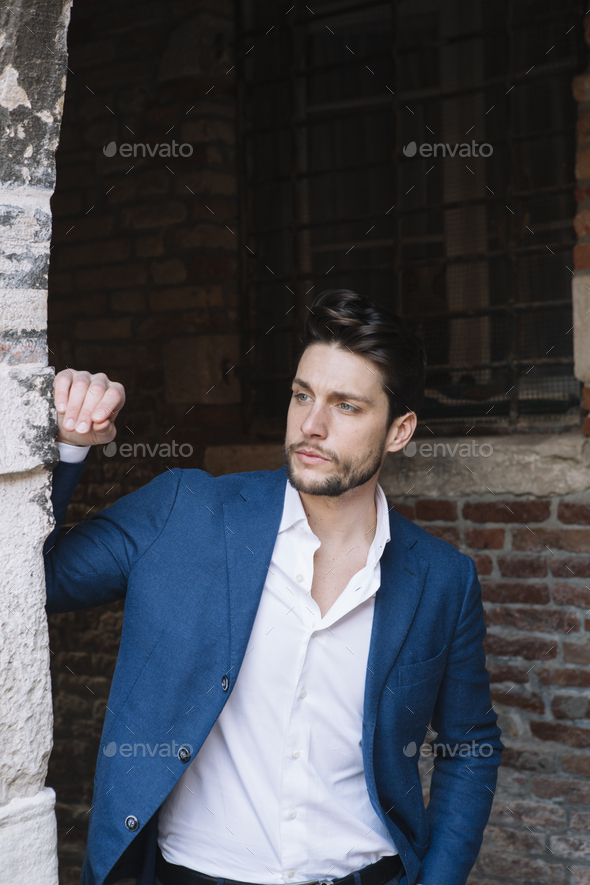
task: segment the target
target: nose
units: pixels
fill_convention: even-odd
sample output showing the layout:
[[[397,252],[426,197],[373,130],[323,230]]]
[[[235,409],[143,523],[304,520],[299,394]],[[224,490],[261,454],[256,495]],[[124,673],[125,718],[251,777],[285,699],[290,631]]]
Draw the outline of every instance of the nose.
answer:
[[[326,414],[322,405],[316,401],[312,406],[301,425],[301,431],[306,438],[313,437],[325,438],[327,435],[327,425]]]

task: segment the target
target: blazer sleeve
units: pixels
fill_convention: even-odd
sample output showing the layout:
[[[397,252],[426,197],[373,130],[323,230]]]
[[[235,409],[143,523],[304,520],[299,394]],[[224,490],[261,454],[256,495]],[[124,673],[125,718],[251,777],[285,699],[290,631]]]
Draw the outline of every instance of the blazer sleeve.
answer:
[[[503,744],[500,739],[501,732],[491,700],[488,674],[482,644],[486,632],[480,586],[473,561],[468,559],[467,590],[452,641],[432,721],[438,737],[432,742],[440,747],[434,758],[434,768],[427,811],[430,825],[430,844],[419,871],[419,881],[425,885],[464,885],[477,858],[492,805]]]
[[[164,528],[173,508],[182,474],[180,468],[168,469],[138,490],[122,497],[109,507],[94,514],[88,519],[72,527],[61,527],[70,498],[83,470],[85,461],[76,464],[59,463],[54,472],[52,500],[56,526],[45,542],[44,553],[47,599],[46,608],[48,613],[72,611],[93,607],[125,597],[130,571],[156,540]]]

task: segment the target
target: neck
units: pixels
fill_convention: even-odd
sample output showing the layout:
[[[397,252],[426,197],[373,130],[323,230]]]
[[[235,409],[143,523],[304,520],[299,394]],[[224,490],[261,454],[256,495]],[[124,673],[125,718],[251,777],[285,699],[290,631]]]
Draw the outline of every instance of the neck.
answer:
[[[303,492],[299,493],[311,529],[322,543],[326,542],[331,545],[344,546],[364,543],[369,547],[375,535],[377,522],[377,512],[375,500],[375,492],[378,480],[377,475],[365,484],[336,497],[311,495]]]

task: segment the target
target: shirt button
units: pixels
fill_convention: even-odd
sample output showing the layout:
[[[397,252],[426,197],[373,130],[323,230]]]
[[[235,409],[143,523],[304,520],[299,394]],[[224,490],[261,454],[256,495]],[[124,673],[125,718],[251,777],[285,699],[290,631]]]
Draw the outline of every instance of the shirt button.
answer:
[[[294,875],[295,870],[289,870],[287,874],[288,878],[292,878]]]
[[[299,574],[296,577],[296,581],[300,583],[304,580],[303,575]]]
[[[292,810],[289,815],[290,818],[293,819],[297,816],[297,812],[294,810]]]
[[[297,759],[300,757],[300,752],[299,750],[295,750],[292,755],[293,755],[294,758]]]
[[[300,698],[304,699],[307,695],[307,693],[305,689],[303,690],[302,690],[300,694]]]
[[[311,638],[315,638],[317,635],[317,631],[313,631],[311,635]]]

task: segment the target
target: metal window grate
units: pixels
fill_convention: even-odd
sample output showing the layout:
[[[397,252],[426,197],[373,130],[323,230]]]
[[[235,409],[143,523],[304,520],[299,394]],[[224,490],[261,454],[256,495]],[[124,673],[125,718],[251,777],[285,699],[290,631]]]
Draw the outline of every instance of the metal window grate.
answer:
[[[579,384],[573,376],[571,289],[574,203],[575,105],[571,93],[572,76],[584,67],[583,4],[577,0],[494,0],[398,0],[394,2],[315,2],[310,6],[252,0],[241,5],[238,54],[244,59],[239,86],[242,239],[241,298],[244,324],[245,391],[250,413],[264,429],[281,428],[296,351],[296,333],[314,294],[328,287],[354,288],[404,316],[423,338],[429,358],[427,397],[421,417],[445,432],[476,424],[476,431],[570,428],[579,423]]]

